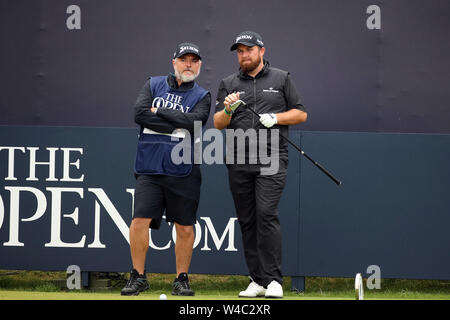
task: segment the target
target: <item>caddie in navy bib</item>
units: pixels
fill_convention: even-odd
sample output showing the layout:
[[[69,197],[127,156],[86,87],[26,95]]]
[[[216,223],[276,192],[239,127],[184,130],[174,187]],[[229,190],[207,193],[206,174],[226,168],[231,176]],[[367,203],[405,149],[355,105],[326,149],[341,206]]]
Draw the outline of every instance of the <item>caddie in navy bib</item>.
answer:
[[[176,130],[171,134],[160,133],[143,127],[141,127],[139,136],[135,166],[135,174],[156,175],[185,176],[189,175],[192,169],[194,149],[194,137],[186,136],[184,130]],[[150,78],[150,86],[153,99],[152,103],[152,107],[159,108],[167,108],[184,112],[192,112],[198,102],[204,98],[208,92],[195,83],[191,89],[185,91],[174,89],[169,86],[167,76],[160,76]],[[171,154],[174,147],[183,139],[190,139],[191,150],[191,161],[188,163],[175,164],[172,160]]]

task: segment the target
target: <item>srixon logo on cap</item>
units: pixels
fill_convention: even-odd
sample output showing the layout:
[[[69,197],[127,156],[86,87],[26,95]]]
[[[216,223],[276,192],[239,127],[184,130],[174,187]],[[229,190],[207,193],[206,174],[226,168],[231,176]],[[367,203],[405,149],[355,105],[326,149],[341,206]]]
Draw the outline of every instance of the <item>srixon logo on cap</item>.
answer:
[[[180,53],[185,51],[186,50],[192,50],[198,53],[199,50],[197,48],[190,46],[184,46],[180,47]]]
[[[236,44],[239,40],[243,39],[247,39],[251,40],[253,37],[249,35],[242,35],[236,38]]]

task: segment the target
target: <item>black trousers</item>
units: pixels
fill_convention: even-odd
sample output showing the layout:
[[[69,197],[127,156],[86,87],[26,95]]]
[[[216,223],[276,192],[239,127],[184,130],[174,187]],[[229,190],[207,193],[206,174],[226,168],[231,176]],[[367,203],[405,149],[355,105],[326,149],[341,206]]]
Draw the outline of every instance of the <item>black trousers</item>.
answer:
[[[251,278],[260,285],[267,286],[273,279],[282,284],[283,281],[281,271],[282,249],[280,224],[278,216],[278,204],[285,186],[288,161],[280,159],[279,169],[277,173],[272,175],[262,175],[259,165],[228,165],[229,183],[233,198],[238,219],[241,229],[245,257]]]

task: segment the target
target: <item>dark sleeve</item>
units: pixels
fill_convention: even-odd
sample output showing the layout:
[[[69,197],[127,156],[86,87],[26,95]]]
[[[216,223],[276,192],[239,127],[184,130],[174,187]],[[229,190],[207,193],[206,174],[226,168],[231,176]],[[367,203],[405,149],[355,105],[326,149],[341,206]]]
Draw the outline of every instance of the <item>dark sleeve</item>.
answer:
[[[225,97],[229,95],[230,94],[226,88],[224,80],[221,80],[218,90],[216,103],[215,108],[215,113],[216,113],[223,110],[225,107],[223,103],[225,99]]]
[[[300,96],[292,79],[289,73],[287,74],[285,85],[285,95],[287,103],[287,106],[288,110],[293,109],[295,108],[303,111],[306,112],[306,110],[301,101],[301,100]]]
[[[134,109],[135,117],[134,115],[135,122],[141,126],[145,127],[152,130],[163,133],[172,133],[177,127],[170,123],[166,120],[160,117],[159,117],[150,110],[151,108],[153,98],[151,93],[150,86],[150,80],[147,80],[140,92],[138,96],[135,104]]]
[[[209,116],[211,104],[211,94],[208,92],[203,99],[198,102],[193,110],[185,113],[179,110],[175,110],[166,108],[159,108],[155,115],[166,121],[177,128],[187,129],[191,134],[194,134],[194,121],[201,121],[203,126],[207,121]]]

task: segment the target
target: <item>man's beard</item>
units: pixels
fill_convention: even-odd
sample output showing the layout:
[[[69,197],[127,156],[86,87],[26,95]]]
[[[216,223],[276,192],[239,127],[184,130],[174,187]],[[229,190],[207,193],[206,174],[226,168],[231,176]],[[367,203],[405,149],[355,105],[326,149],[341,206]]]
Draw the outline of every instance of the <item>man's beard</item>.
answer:
[[[247,64],[240,64],[241,69],[246,73],[252,72],[254,70],[260,65],[261,61],[261,57],[259,55],[258,58],[255,62],[253,62],[250,60],[251,63]]]
[[[182,83],[191,82],[195,80],[199,75],[200,73],[200,68],[196,74],[194,73],[191,75],[186,75],[183,73],[178,72],[178,70],[174,70],[176,78],[181,80]],[[185,69],[184,71],[186,71]]]

